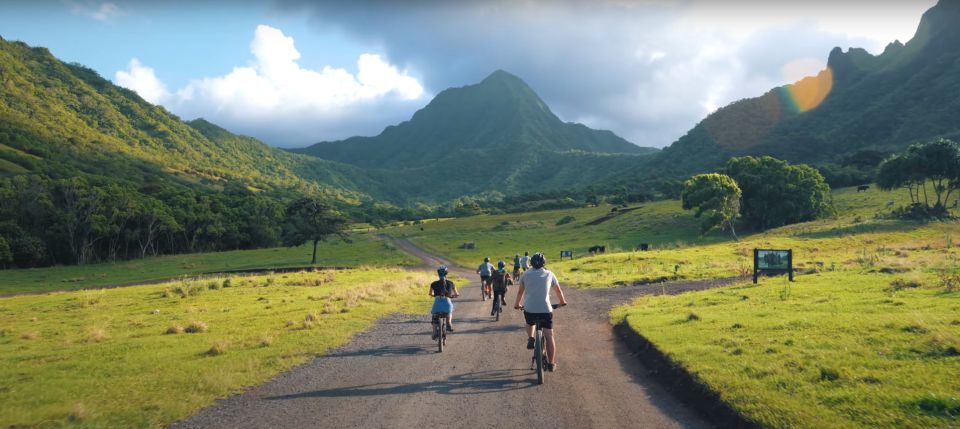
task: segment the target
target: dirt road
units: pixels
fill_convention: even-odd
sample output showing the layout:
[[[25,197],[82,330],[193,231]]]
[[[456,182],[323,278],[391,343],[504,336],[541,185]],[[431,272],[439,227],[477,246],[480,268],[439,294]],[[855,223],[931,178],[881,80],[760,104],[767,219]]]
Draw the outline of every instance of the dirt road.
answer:
[[[508,293],[508,309],[497,323],[490,315],[490,301],[481,302],[477,279],[461,288],[462,297],[456,300],[454,328],[444,352],[439,354],[429,337],[429,316],[391,316],[343,347],[276,377],[270,382],[224,400],[173,426],[179,428],[356,427],[370,428],[497,427],[699,428],[712,426],[657,385],[625,347],[616,340],[606,315],[611,306],[643,293],[676,291],[713,286],[693,283],[678,283],[665,286],[595,290],[591,291],[565,290],[570,305],[557,311],[555,324],[558,344],[558,371],[547,375],[545,384],[537,387],[534,372],[530,370],[530,352],[526,350],[521,313],[512,310],[515,288]],[[425,260],[424,267],[450,264],[401,240],[397,245]],[[454,267],[454,274],[471,279],[478,277],[470,270]]]

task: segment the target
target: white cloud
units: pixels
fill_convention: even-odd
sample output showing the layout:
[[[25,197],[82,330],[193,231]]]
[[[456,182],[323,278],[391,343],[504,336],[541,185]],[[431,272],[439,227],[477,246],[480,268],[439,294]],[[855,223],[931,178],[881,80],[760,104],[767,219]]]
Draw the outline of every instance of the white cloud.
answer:
[[[76,14],[83,15],[98,21],[105,22],[109,21],[118,16],[123,14],[122,10],[114,3],[108,2],[98,3],[76,3],[67,1],[67,4],[71,5],[71,10]]]
[[[165,85],[155,74],[154,69],[144,66],[136,57],[129,62],[127,70],[123,70],[115,72],[115,80],[118,85],[132,90],[136,92],[145,100],[155,104],[159,104],[169,100],[170,94]]]
[[[134,90],[149,101],[162,104],[181,116],[192,117],[202,116],[229,128],[265,139],[271,144],[303,146],[323,139],[345,137],[368,130],[368,126],[360,127],[353,125],[374,119],[397,120],[391,109],[395,104],[420,100],[425,90],[417,80],[376,54],[364,53],[358,57],[356,75],[344,69],[326,66],[319,70],[303,69],[297,62],[301,57],[293,38],[270,26],[258,25],[250,48],[254,58],[249,66],[236,67],[225,75],[194,80],[171,95],[155,77],[153,70],[133,60],[128,71],[117,72],[116,83]]]

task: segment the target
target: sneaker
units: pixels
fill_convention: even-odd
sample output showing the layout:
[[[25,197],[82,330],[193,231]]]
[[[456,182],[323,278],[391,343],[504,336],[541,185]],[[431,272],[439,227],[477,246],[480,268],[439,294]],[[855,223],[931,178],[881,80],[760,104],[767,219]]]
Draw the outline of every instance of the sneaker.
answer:
[[[546,369],[550,372],[555,372],[556,370],[557,364],[555,363],[547,363],[546,365]]]
[[[448,325],[447,327],[447,331],[452,332],[454,331],[454,329],[452,325]]]
[[[434,330],[431,335],[432,340],[435,341],[439,338],[438,337],[436,330]]]
[[[529,337],[527,342],[527,346],[526,348],[530,350],[534,349],[535,343],[535,338],[531,337]]]
[[[490,316],[494,316],[496,313],[496,311],[495,310],[491,310]]]
[[[506,306],[507,304],[505,300],[501,300],[501,304],[502,306]]]

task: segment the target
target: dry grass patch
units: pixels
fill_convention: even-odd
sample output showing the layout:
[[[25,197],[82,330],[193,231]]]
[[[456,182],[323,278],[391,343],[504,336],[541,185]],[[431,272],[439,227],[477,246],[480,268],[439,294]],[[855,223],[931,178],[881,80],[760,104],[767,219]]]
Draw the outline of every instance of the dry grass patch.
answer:
[[[179,334],[184,332],[184,327],[178,325],[174,325],[167,328],[168,329],[164,332],[167,334]]]
[[[184,330],[184,332],[189,333],[198,333],[207,332],[208,328],[207,324],[201,321],[191,321],[188,325]]]
[[[225,354],[229,348],[229,343],[224,340],[219,340],[214,342],[211,347],[207,350],[206,355],[211,356],[217,356]]]

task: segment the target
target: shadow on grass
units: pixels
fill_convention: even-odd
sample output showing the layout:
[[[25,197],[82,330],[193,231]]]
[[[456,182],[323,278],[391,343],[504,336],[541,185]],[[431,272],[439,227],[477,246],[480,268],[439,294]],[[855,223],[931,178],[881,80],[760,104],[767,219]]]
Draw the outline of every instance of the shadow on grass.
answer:
[[[307,398],[380,396],[430,392],[448,395],[468,395],[501,392],[530,388],[536,385],[536,378],[531,376],[531,371],[527,369],[503,369],[455,375],[444,380],[405,384],[406,383],[380,383],[365,385],[318,390],[293,394],[269,397],[264,399],[271,400],[283,400]]]
[[[878,223],[857,224],[817,231],[796,233],[794,237],[819,239],[820,238],[829,238],[871,233],[902,232],[910,232],[920,228],[926,224],[922,222],[897,221]]]

